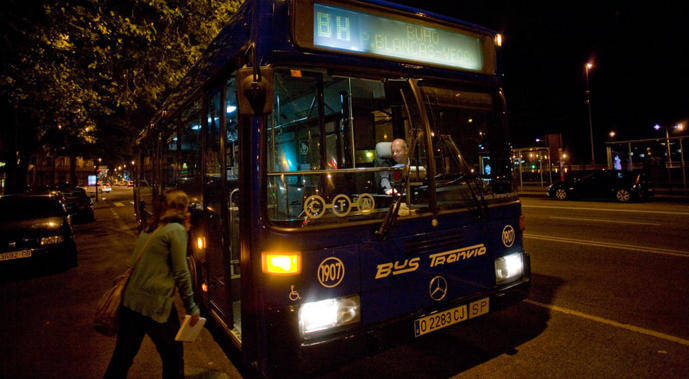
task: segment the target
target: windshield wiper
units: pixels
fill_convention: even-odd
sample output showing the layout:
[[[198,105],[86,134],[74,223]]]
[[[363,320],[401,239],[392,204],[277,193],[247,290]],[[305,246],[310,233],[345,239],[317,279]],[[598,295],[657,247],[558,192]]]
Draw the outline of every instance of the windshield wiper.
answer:
[[[453,151],[453,156],[458,164],[458,166],[464,170],[464,175],[460,176],[460,181],[464,179],[470,192],[472,199],[477,206],[480,216],[488,217],[488,209],[482,189],[483,186],[479,183],[479,179],[476,175],[472,174],[468,164],[464,159],[459,149],[456,144],[449,135],[440,135],[439,138]],[[474,184],[477,188],[473,188]]]

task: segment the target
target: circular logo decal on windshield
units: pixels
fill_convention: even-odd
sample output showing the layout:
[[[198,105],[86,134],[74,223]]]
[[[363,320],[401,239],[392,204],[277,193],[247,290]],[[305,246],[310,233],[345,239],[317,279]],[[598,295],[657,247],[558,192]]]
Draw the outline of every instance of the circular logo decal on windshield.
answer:
[[[305,200],[303,208],[305,213],[309,218],[316,219],[321,217],[325,213],[326,207],[326,202],[321,196],[317,195],[312,195]]]
[[[352,203],[350,199],[347,195],[343,194],[339,194],[333,198],[332,205],[332,211],[336,216],[340,217],[344,217],[348,215],[352,208]]]
[[[515,232],[514,228],[510,225],[507,225],[503,228],[502,233],[502,241],[505,247],[511,247],[513,244],[515,240]]]

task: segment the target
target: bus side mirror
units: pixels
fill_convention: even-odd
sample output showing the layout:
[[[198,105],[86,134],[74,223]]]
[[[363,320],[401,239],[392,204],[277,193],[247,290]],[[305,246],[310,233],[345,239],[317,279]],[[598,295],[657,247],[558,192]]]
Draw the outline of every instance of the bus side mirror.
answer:
[[[273,109],[273,69],[266,66],[260,67],[260,75],[257,79],[253,67],[247,67],[239,69],[237,74],[238,92],[237,90],[239,111],[241,115],[253,116],[271,113]]]

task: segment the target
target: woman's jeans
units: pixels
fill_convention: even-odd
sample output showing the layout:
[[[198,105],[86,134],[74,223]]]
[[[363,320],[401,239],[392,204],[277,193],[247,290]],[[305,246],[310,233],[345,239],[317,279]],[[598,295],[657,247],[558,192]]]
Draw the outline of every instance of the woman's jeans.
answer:
[[[173,305],[168,320],[164,323],[159,323],[125,307],[120,307],[120,324],[117,336],[116,346],[110,363],[104,376],[106,378],[126,378],[128,372],[146,334],[152,339],[162,360],[163,368],[163,378],[184,378],[183,349],[182,343],[173,340],[180,327],[177,311]]]

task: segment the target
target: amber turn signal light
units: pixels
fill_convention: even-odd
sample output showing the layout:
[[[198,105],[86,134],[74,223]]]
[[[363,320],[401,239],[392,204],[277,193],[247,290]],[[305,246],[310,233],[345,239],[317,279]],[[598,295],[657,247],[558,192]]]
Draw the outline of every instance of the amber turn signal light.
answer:
[[[284,275],[288,275],[299,274],[301,271],[301,252],[262,252],[262,271],[267,274]]]

